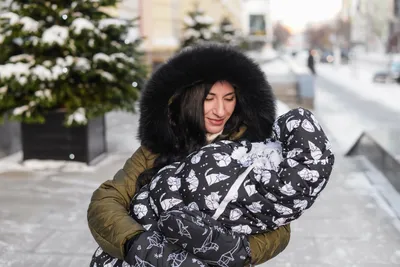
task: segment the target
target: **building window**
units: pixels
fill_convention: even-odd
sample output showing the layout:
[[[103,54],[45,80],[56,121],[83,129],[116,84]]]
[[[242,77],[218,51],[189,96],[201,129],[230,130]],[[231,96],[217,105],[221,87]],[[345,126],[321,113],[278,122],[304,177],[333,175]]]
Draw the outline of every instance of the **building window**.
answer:
[[[400,16],[400,0],[395,0],[394,3],[394,15],[397,16],[395,17]]]
[[[253,35],[265,35],[266,33],[266,29],[265,16],[263,15],[250,15],[250,21],[249,19],[250,29],[250,34]]]

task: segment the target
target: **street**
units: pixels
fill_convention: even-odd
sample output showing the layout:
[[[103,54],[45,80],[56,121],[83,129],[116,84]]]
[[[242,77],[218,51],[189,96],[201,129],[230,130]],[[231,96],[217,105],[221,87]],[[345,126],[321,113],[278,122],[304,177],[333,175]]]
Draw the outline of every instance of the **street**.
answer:
[[[362,98],[352,91],[343,86],[338,86],[333,82],[323,77],[317,77],[317,93],[316,91],[317,100],[316,104],[318,111],[322,114],[322,118],[327,124],[331,132],[336,132],[342,137],[340,147],[345,150],[349,149],[352,144],[359,136],[363,130],[376,128],[380,126],[390,125],[395,126],[399,116],[397,112],[381,103],[377,103],[371,100]],[[347,132],[348,136],[338,133],[344,131]],[[346,120],[341,119],[345,116]],[[332,123],[328,123],[329,119]]]
[[[347,64],[340,65],[317,63],[316,67],[317,73],[315,81],[315,109],[329,132],[334,135],[338,142],[338,149],[343,152],[346,152],[363,131],[381,128],[385,129],[397,127],[400,114],[400,107],[398,99],[400,99],[400,85],[393,83],[383,84],[371,82],[373,75],[379,66],[372,67],[368,65],[365,66],[359,63]],[[299,55],[294,59],[297,64],[305,66],[306,62],[306,55]]]
[[[337,111],[342,109],[347,113],[356,115],[358,119],[352,123],[361,127],[374,127],[384,124],[389,124],[396,125],[400,114],[395,110],[385,105],[385,103],[381,103],[361,97],[353,91],[345,86],[339,86],[332,81],[322,76],[317,78],[316,88],[317,86],[317,96],[318,100],[317,104],[321,109],[323,106]],[[322,105],[324,100],[329,100],[330,104],[329,107]],[[376,94],[380,93],[377,89]],[[400,91],[400,85],[398,89]]]

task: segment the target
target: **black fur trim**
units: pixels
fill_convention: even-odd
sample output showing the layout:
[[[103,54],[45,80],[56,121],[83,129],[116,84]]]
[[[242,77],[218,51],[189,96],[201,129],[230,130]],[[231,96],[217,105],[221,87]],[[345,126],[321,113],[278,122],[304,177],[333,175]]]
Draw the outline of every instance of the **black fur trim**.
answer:
[[[263,72],[258,65],[245,55],[232,47],[216,44],[208,44],[185,49],[174,56],[159,68],[150,78],[142,92],[140,103],[140,116],[138,137],[142,144],[154,153],[166,153],[174,151],[174,135],[168,117],[168,101],[174,93],[193,84],[202,82],[212,84],[218,81],[225,80],[236,86],[240,92],[240,101],[243,111],[249,121],[243,122],[249,127],[245,135],[252,139],[263,139],[269,137],[272,131],[272,125],[275,119],[276,112],[275,99],[271,88]]]

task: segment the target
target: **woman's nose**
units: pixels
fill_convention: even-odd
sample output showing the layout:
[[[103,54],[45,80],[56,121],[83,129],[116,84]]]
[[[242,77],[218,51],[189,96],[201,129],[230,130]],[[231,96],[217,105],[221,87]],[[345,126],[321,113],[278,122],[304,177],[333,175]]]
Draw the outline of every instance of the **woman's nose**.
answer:
[[[214,114],[218,116],[219,117],[223,117],[225,112],[224,105],[224,103],[219,101],[218,101],[215,106],[214,109]]]

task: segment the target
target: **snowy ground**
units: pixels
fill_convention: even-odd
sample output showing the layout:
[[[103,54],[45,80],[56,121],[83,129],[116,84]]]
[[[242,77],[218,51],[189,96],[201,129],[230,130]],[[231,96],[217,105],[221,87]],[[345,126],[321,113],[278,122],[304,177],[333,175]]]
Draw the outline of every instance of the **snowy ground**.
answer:
[[[336,66],[336,65],[316,63],[317,76],[316,91],[316,108],[323,121],[327,121],[328,129],[340,142],[341,150],[345,151],[353,144],[355,140],[363,131],[375,129],[381,127],[388,128],[399,127],[398,122],[398,118],[400,118],[400,85],[393,83],[382,84],[371,82],[375,71],[379,70],[379,66],[371,67],[370,65],[354,64]],[[306,65],[306,55],[301,55],[294,60],[299,64]]]
[[[295,83],[296,81],[296,77],[291,73],[291,69],[285,61],[281,59],[277,59],[269,63],[261,65],[261,68],[264,72],[270,84],[279,83],[285,83],[283,84],[291,83]]]
[[[318,74],[326,77],[330,77],[340,84],[351,88],[362,98],[378,103],[383,103],[387,106],[395,110],[400,111],[400,85],[395,83],[373,83],[372,80],[374,73],[379,67],[374,68],[370,67],[364,67],[360,64],[354,64],[335,66],[320,64],[317,67]],[[333,71],[336,73],[333,75]]]
[[[364,67],[358,72],[360,77],[353,77],[351,70],[348,66],[341,66],[337,68],[331,65],[317,64],[318,77],[316,81],[315,112],[332,142],[337,159],[332,178],[325,192],[316,206],[305,216],[292,224],[292,239],[287,249],[280,256],[262,266],[375,266],[400,266],[400,196],[388,180],[367,161],[362,157],[345,158],[342,156],[365,129],[381,127],[383,122],[388,127],[398,124],[400,106],[395,104],[400,87],[394,84],[371,84],[374,69]],[[297,58],[297,63],[305,65],[306,60]],[[388,231],[390,238],[381,232],[384,228]],[[378,252],[384,246],[387,250]],[[372,228],[366,225],[376,225]]]
[[[316,85],[316,106],[315,110],[327,133],[334,139],[335,143],[336,152],[342,154],[346,153],[356,141],[363,132],[372,130],[382,132],[382,138],[386,138],[383,142],[391,144],[394,148],[398,147],[400,139],[393,134],[397,132],[399,128],[400,108],[398,101],[400,98],[400,86],[396,84],[380,84],[372,83],[372,76],[376,69],[366,66],[359,67],[357,76],[352,75],[354,70],[352,65],[345,65],[339,66],[324,64],[318,64],[317,69],[318,75]],[[391,208],[398,218],[400,218],[400,195],[389,181],[385,177],[380,174],[368,175],[369,181],[379,192],[384,200]],[[393,157],[400,156],[393,153]],[[390,149],[395,153],[396,149]]]
[[[330,102],[326,105],[332,106],[337,105],[334,109],[346,113],[346,117],[342,118],[338,122],[342,129],[348,129],[345,124],[353,125],[353,128],[358,126],[360,131],[374,129],[380,126],[384,125],[388,127],[396,127],[400,126],[396,122],[400,116],[400,85],[394,83],[390,84],[378,84],[372,82],[372,77],[374,73],[373,69],[359,67],[355,69],[352,65],[333,66],[329,65],[319,64],[317,67],[318,75],[325,79],[335,83],[340,86],[342,90],[348,90],[346,91],[370,106],[371,111],[376,110],[376,111],[384,109],[387,110],[385,117],[378,120],[369,116],[364,112],[357,112],[358,106],[351,107],[343,105],[346,99],[341,99],[341,96],[331,91],[326,90],[321,97],[322,100]]]
[[[271,48],[267,46],[264,47],[264,48],[259,51],[251,51],[246,54],[257,61],[267,61],[272,60],[278,57],[279,56],[278,52]]]

